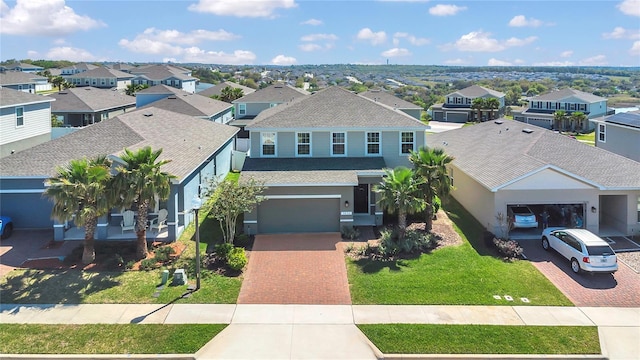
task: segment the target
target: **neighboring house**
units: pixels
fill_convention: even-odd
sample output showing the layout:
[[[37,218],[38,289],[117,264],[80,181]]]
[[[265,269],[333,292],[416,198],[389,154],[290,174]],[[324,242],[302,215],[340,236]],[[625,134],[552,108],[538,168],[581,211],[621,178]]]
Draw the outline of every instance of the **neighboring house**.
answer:
[[[505,107],[505,94],[491,89],[476,85],[473,85],[461,90],[456,91],[445,96],[445,103],[431,106],[432,120],[437,121],[463,123],[473,121],[484,121],[489,120],[493,111],[493,118],[498,118],[504,113]],[[480,110],[480,119],[478,119],[478,110],[471,107],[475,98],[491,99],[492,98],[498,99],[500,108],[491,110],[487,108]]]
[[[46,91],[52,89],[52,86],[48,81],[47,77],[42,76],[31,73],[28,73],[17,71],[0,72],[0,88],[8,88],[24,92],[35,93],[39,91]]]
[[[354,94],[339,87],[329,87],[310,96],[304,96],[287,103],[261,112],[246,129],[250,134],[251,147],[250,158],[246,159],[242,170],[241,181],[253,178],[267,186],[264,195],[266,199],[252,212],[244,215],[244,231],[249,234],[295,232],[337,232],[344,226],[367,225],[381,225],[383,212],[377,201],[377,195],[373,191],[373,186],[382,180],[384,168],[393,168],[400,165],[410,166],[408,159],[409,151],[425,145],[425,132],[427,126],[403,112]]]
[[[233,147],[233,141],[237,128],[154,108],[148,108],[143,111],[134,111],[83,129],[4,158],[0,159],[0,200],[4,215],[12,216],[15,228],[54,228],[54,240],[84,239],[84,231],[75,227],[72,221],[66,224],[54,223],[51,219],[52,202],[43,196],[46,179],[54,175],[56,167],[67,165],[71,159],[109,155],[117,166],[123,149],[135,150],[150,145],[154,150],[163,149],[160,160],[172,160],[161,168],[177,178],[172,180],[169,198],[150,210],[150,220],[156,215],[159,209],[168,209],[168,230],[158,233],[147,231],[148,240],[174,241],[194,218],[191,208],[191,201],[195,195],[203,196],[202,187],[206,185],[206,179],[223,178],[229,172]],[[135,239],[135,231],[122,232],[120,225],[122,217],[120,209],[114,209],[110,214],[99,219],[96,235],[97,240]]]
[[[77,87],[90,86],[100,88],[113,88],[123,90],[132,83],[133,75],[121,71],[105,68],[107,67],[100,67],[95,69],[89,70],[76,74],[67,76],[66,80]]]
[[[131,73],[132,70],[136,68],[134,65],[132,65],[124,63],[115,63],[117,64],[112,64],[108,66],[109,68],[127,73]]]
[[[200,118],[205,119],[219,123],[228,124],[233,118],[232,111],[233,107],[232,104],[217,100],[208,97],[190,93],[174,88],[173,93],[161,99],[152,102],[139,108],[143,109],[149,107],[154,107]],[[158,85],[154,87],[163,87],[165,91],[168,88],[164,85]],[[136,95],[136,103],[138,96],[141,92]],[[151,88],[144,90],[150,90]]]
[[[235,108],[235,117],[237,120],[242,119],[253,119],[264,110],[286,103],[290,102],[298,98],[310,95],[310,93],[301,89],[284,84],[278,83],[253,92],[233,101]]]
[[[156,85],[144,89],[139,91],[135,93],[136,103],[136,107],[139,108],[149,104],[156,101],[166,98],[172,95],[177,95],[181,93],[187,93],[172,86],[162,85]]]
[[[92,87],[82,87],[78,88],[71,88],[55,93],[49,94],[48,96],[57,100],[51,105],[51,111],[65,126],[78,127],[86,126],[109,119],[124,113],[135,109],[135,98],[110,89],[100,89]]]
[[[529,98],[527,108],[521,112],[513,112],[513,118],[518,121],[550,129],[554,128],[554,113],[559,110],[565,111],[568,116],[575,112],[581,112],[585,114],[589,120],[607,115],[607,99],[592,94],[569,88],[565,88]],[[583,128],[578,130],[587,130],[592,127],[589,121],[583,121]]]
[[[452,194],[480,223],[496,234],[504,233],[506,225],[498,220],[499,215],[507,215],[509,205],[528,205],[538,217],[546,209],[551,215],[549,226],[571,226],[567,218],[570,213],[576,213],[576,223],[601,236],[618,235],[632,235],[640,233],[640,163],[602,149],[585,144],[566,136],[543,128],[505,119],[493,121],[427,136],[429,146],[443,148],[447,154],[455,158],[449,169],[454,188]],[[542,229],[529,233],[529,238],[539,239]]]
[[[225,81],[220,83],[206,89],[198,92],[200,95],[209,97],[214,96],[220,96],[223,89],[227,87],[236,88],[243,90],[243,96],[254,92],[257,90],[229,81]]]
[[[55,99],[6,88],[0,88],[0,157],[4,157],[24,150],[47,141],[51,140],[51,103]]]
[[[0,70],[3,71],[18,71],[28,73],[34,73],[45,70],[44,69],[44,68],[39,66],[27,63],[15,62],[14,63],[1,66],[0,65]]]
[[[99,66],[91,64],[85,63],[77,63],[79,64],[71,65],[71,66],[60,69],[61,72],[61,76],[65,77],[68,76],[82,73],[88,71],[100,68]]]
[[[141,66],[130,70],[130,73],[135,76],[132,80],[132,84],[137,85],[146,85],[153,86],[162,84],[180,89],[190,93],[195,93],[197,78],[191,76],[191,71],[187,69],[171,65],[149,65],[147,66]]]
[[[377,90],[370,90],[365,92],[357,94],[381,103],[390,107],[400,110],[417,119],[417,120],[421,120],[422,109],[423,108],[410,102],[404,100],[396,96],[385,91]]]
[[[634,160],[640,162],[640,111],[621,113],[602,118],[592,119],[596,126],[595,141],[595,146],[607,150]]]

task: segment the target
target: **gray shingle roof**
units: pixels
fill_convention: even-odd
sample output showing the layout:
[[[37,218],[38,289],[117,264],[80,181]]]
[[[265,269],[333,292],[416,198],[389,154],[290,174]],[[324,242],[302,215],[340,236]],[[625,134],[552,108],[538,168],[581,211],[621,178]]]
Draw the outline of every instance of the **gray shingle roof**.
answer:
[[[76,69],[86,71],[95,69],[99,67],[99,66],[91,64],[85,63],[77,63],[79,64],[71,65],[72,66],[62,68],[61,70],[74,69]]]
[[[168,97],[151,103],[140,108],[154,107],[176,112],[182,114],[193,116],[204,116],[209,117],[231,108],[232,104],[210,98],[197,94],[192,94],[181,90],[175,89],[179,91]]]
[[[592,94],[569,88],[558,90],[547,93],[529,98],[530,101],[548,101],[559,102],[567,99],[571,97],[577,98],[587,103],[591,103],[603,101],[606,101],[606,98],[600,97]]]
[[[52,105],[52,112],[95,112],[104,110],[130,106],[135,106],[135,97],[124,94],[118,91],[114,91],[109,89],[102,89],[91,87],[80,87],[78,88],[70,88],[57,93],[53,93],[47,96],[57,99]]]
[[[410,102],[404,100],[396,96],[385,91],[379,90],[370,90],[365,92],[357,94],[372,100],[377,101],[383,104],[393,108],[404,109],[422,109],[421,107]]]
[[[27,176],[41,176],[46,177],[54,175],[56,166],[65,164],[74,159],[84,157],[93,157],[99,155],[120,154],[125,147],[134,150],[148,145],[155,149],[163,148],[161,159],[168,159],[172,161],[164,166],[163,170],[176,175],[179,179],[183,179],[234,136],[239,129],[234,127],[154,108],[149,108],[144,110],[127,113],[82,129],[75,132],[0,159],[0,173],[4,177]],[[144,114],[154,114],[149,117]]]
[[[47,78],[45,77],[30,73],[26,73],[17,71],[10,71],[6,72],[0,73],[0,85],[8,85],[31,84],[35,84],[37,80],[42,81],[46,81]]]
[[[386,166],[383,157],[365,157],[361,158],[315,158],[311,159],[293,158],[273,158],[269,159],[261,158],[257,159],[251,158],[246,158],[241,175],[241,182],[251,178],[264,183],[268,186],[296,185],[358,185],[358,173],[365,172],[369,174],[374,173],[384,174],[383,170]]]
[[[304,90],[284,84],[274,84],[270,86],[245,95],[245,96],[232,102],[235,103],[285,103],[295,99],[309,95],[310,93]]]
[[[395,110],[378,102],[373,101],[336,86],[321,90],[310,96],[299,98],[288,104],[282,104],[263,111],[254,119],[252,123],[246,126],[246,130],[270,128],[292,129],[326,128],[339,129],[362,128],[394,129],[401,128],[423,130],[428,128],[423,123],[399,110]]]
[[[164,94],[162,95],[178,94],[187,93],[182,90],[174,87],[173,87],[162,84],[152,86],[142,90],[139,91],[135,94]]]
[[[603,189],[640,189],[640,163],[605,150],[588,145],[546,129],[512,120],[500,119],[504,123],[498,124],[492,121],[427,136],[427,146],[432,147],[441,147],[450,155],[455,157],[454,164],[464,172],[489,189],[496,189],[524,176],[549,167],[560,169]],[[522,129],[532,129],[533,133],[525,133]]]
[[[229,81],[224,82],[220,83],[199,92],[200,95],[210,97],[214,95],[220,95],[222,90],[228,86],[234,88],[238,88],[243,90],[243,95],[247,95],[256,91],[257,90]]]
[[[71,79],[76,78],[107,78],[128,79],[132,79],[134,76],[128,73],[123,72],[118,70],[106,68],[107,67],[99,67],[94,69],[88,70],[84,72],[67,76]]]
[[[56,100],[54,99],[40,95],[33,94],[8,88],[0,88],[0,108],[30,104],[34,103],[51,102]]]
[[[130,70],[131,74],[138,76],[143,77],[150,80],[159,81],[165,80],[170,78],[174,78],[182,80],[198,80],[195,78],[187,75],[184,73],[188,70],[180,68],[171,66],[159,65],[150,65],[136,68]]]
[[[497,91],[480,86],[476,85],[473,85],[466,88],[459,90],[447,95],[450,96],[456,94],[469,98],[474,98],[481,97],[489,95],[495,97],[500,98],[505,96],[505,94]]]

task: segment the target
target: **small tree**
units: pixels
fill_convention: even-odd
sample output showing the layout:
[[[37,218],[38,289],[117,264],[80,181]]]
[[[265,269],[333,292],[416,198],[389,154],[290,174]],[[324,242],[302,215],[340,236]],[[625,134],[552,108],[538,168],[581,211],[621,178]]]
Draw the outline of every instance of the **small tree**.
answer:
[[[64,125],[63,122],[64,121],[59,120],[59,118],[54,114],[52,114],[51,117],[51,126],[54,127],[61,127]]]
[[[425,206],[425,202],[420,196],[421,179],[415,175],[411,169],[400,166],[392,170],[385,169],[385,176],[382,182],[378,184],[374,187],[374,191],[380,195],[379,202],[380,206],[390,213],[398,212],[398,241],[404,240],[407,226],[407,214],[411,214],[423,210]]]
[[[562,131],[564,127],[564,122],[567,116],[567,113],[563,110],[558,110],[553,113],[554,123],[556,124],[554,128],[558,131]]]
[[[476,121],[481,123],[482,119],[482,110],[486,107],[485,103],[486,103],[484,98],[476,98],[472,100],[471,108],[477,111],[477,116]]]
[[[496,98],[488,98],[485,103],[486,105],[490,110],[490,119],[491,121],[494,117],[494,110],[496,110],[500,108],[500,101]]]
[[[52,86],[58,87],[58,91],[61,91],[62,89],[63,84],[65,83],[65,79],[61,76],[56,76],[51,79]]]
[[[216,187],[209,190],[211,200],[210,205],[211,207],[210,212],[219,221],[225,243],[233,243],[235,236],[238,216],[244,213],[252,211],[264,199],[261,195],[266,188],[254,179],[251,179],[246,182],[241,184],[235,181],[227,179],[219,183],[213,185]]]

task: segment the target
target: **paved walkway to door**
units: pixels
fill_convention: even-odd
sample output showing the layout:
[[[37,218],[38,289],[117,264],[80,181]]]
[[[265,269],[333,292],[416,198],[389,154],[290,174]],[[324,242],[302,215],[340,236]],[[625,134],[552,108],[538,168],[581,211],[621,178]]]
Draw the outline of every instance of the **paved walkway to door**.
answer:
[[[238,300],[238,304],[351,304],[344,255],[340,246],[341,238],[340,233],[294,234],[257,235],[251,252],[248,266]]]

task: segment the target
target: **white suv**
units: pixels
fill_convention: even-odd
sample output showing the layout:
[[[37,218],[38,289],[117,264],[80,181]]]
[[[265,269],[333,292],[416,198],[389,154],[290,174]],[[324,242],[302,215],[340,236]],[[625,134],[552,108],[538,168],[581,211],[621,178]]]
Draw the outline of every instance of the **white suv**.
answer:
[[[574,273],[578,273],[581,271],[594,272],[615,273],[618,269],[617,258],[613,250],[606,241],[596,235],[585,229],[576,229],[548,228],[543,231],[542,238],[542,247],[546,250],[552,248],[567,259],[571,261],[571,268]]]

